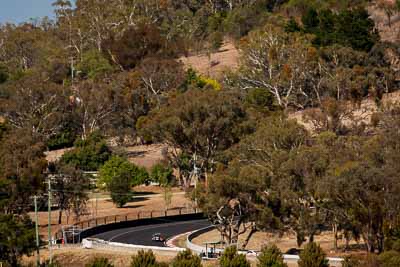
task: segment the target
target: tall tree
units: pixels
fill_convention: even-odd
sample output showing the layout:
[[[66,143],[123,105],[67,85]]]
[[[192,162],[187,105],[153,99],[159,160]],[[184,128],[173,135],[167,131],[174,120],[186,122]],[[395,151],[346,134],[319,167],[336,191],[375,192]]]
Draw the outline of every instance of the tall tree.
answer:
[[[318,60],[317,51],[311,47],[310,43],[306,38],[296,34],[288,34],[276,27],[272,26],[267,26],[261,30],[253,32],[250,34],[244,46],[237,78],[239,87],[243,89],[261,88],[271,93],[274,97],[279,106],[284,107],[294,106],[295,107],[305,107],[319,100],[320,90],[320,65]]]
[[[203,171],[204,175],[215,170],[215,166],[217,154],[226,149],[239,140],[240,130],[240,125],[244,120],[246,115],[237,96],[229,92],[221,91],[220,92],[208,89],[202,90],[194,89],[179,95],[175,98],[171,98],[168,103],[152,114],[147,118],[143,132],[153,137],[154,141],[164,142],[170,145],[172,149],[172,156],[174,161],[178,160],[181,152],[191,156],[198,169]],[[189,185],[188,177],[185,177],[183,183],[186,187]]]
[[[0,262],[7,264],[10,266],[19,266],[21,258],[25,255],[28,256],[34,251],[36,247],[35,238],[35,229],[33,223],[28,216],[21,217],[17,215],[7,214],[9,215],[0,214]]]
[[[14,130],[5,135],[0,145],[0,190],[3,200],[1,203],[1,209],[6,213],[22,214],[28,210],[31,206],[32,201],[31,197],[36,194],[40,194],[44,186],[45,173],[47,169],[47,162],[43,153],[45,148],[38,138],[32,134],[29,130]]]

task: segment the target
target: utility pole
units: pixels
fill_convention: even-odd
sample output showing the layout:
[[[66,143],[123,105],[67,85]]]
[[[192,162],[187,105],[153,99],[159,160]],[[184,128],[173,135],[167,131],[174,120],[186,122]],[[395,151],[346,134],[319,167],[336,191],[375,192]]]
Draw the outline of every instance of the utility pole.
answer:
[[[37,258],[37,267],[41,266],[40,265],[40,243],[39,238],[38,221],[38,214],[37,201],[37,197],[35,194],[34,199],[35,217],[35,224],[36,236],[36,240]]]
[[[51,206],[52,208],[51,201],[52,201],[51,196],[51,180],[49,176],[48,181],[48,238],[49,256],[49,263],[52,264],[52,241],[51,224]]]

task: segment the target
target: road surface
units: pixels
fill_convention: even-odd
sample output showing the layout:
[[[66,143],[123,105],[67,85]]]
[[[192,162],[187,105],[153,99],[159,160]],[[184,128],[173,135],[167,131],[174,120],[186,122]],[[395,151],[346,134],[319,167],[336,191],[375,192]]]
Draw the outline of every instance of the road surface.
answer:
[[[167,239],[177,235],[196,230],[198,230],[205,227],[210,226],[210,222],[206,219],[186,221],[171,222],[167,222],[163,219],[158,219],[159,223],[149,225],[132,227],[128,228],[118,229],[106,232],[93,236],[92,237],[101,239],[106,241],[123,243],[130,244],[149,246],[154,246],[165,247],[165,244],[162,242],[151,241],[153,233],[160,233]]]

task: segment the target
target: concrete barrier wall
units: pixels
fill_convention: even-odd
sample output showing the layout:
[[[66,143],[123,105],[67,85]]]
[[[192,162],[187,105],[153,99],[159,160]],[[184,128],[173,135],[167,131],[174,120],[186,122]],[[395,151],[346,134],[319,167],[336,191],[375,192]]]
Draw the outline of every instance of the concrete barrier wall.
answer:
[[[127,250],[132,251],[147,250],[151,250],[159,252],[171,252],[176,254],[177,253],[185,250],[185,248],[179,248],[163,247],[149,246],[137,245],[105,241],[100,239],[94,238],[86,238],[82,240],[82,247],[88,249],[95,249],[97,248],[110,250],[118,250],[118,251],[126,249]]]

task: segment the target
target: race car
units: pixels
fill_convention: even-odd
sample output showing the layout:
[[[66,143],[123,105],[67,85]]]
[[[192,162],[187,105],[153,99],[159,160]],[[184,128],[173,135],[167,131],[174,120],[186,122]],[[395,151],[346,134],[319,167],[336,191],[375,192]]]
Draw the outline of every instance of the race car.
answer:
[[[162,235],[160,234],[162,233],[154,233],[152,236],[152,241],[163,242],[165,241],[165,237]]]

